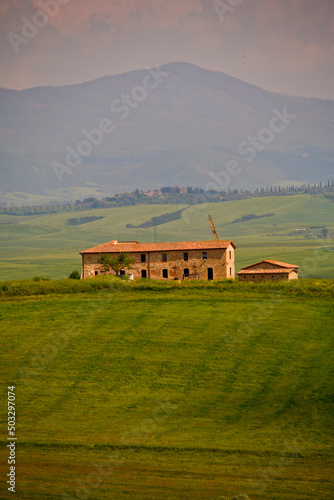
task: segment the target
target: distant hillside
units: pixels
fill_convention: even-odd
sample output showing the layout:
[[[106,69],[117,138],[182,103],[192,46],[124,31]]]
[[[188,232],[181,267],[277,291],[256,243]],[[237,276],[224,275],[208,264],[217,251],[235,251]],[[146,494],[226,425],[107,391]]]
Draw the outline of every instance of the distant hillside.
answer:
[[[55,214],[20,216],[0,214],[0,279],[30,278],[34,276],[44,276],[52,278],[64,278],[75,269],[81,270],[80,251],[113,240],[137,240],[141,242],[213,240],[213,236],[208,219],[208,212],[212,215],[220,239],[231,239],[236,246],[236,270],[265,258],[279,260],[300,266],[300,277],[334,278],[334,233],[333,202],[322,195],[296,195],[294,196],[258,198],[190,206],[174,205],[154,205],[122,206],[111,208],[96,208],[83,215],[77,211],[66,211]],[[69,225],[69,219],[87,219],[95,221],[74,225]],[[181,217],[170,220],[183,209]],[[274,214],[269,217],[263,217],[267,214]]]
[[[87,83],[60,87],[41,87],[20,91],[0,89],[0,146],[1,150],[0,175],[2,193],[16,192],[54,195],[55,199],[78,188],[86,190],[85,194],[109,195],[118,192],[155,188],[161,185],[196,185],[204,187],[210,183],[219,188],[252,188],[286,181],[303,182],[326,181],[333,171],[334,101],[293,97],[269,92],[221,73],[210,71],[185,63],[172,63],[161,67],[155,78],[146,70],[101,78]],[[226,184],[227,163],[230,159],[237,161],[241,171],[235,170]],[[91,130],[101,126],[104,133],[90,135]],[[251,150],[250,137],[257,138],[257,145]],[[54,162],[64,165],[63,169],[53,169]]]

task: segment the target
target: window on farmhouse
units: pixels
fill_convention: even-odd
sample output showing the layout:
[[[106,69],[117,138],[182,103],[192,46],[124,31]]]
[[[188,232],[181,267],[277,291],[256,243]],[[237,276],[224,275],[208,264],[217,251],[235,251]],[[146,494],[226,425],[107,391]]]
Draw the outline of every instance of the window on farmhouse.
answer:
[[[168,278],[168,269],[164,269],[163,268],[162,273],[163,278]]]
[[[188,261],[188,252],[184,252],[184,261]]]
[[[145,254],[141,254],[141,262],[146,262],[146,255]]]
[[[185,268],[183,273],[184,275],[184,277],[189,277],[189,269],[187,268]]]
[[[229,251],[229,259],[233,258],[232,257],[232,253],[233,252]]]
[[[232,269],[230,266],[229,271],[230,277],[232,274]]]
[[[95,271],[95,276],[98,275],[98,271]]]
[[[203,255],[203,260],[207,260],[207,252],[203,252],[202,257]]]
[[[121,270],[120,273],[121,276],[124,276],[125,274],[125,270]]]
[[[141,270],[141,278],[146,278],[147,276],[147,271],[145,270]]]
[[[167,253],[163,253],[162,256],[162,261],[165,262],[167,261]]]

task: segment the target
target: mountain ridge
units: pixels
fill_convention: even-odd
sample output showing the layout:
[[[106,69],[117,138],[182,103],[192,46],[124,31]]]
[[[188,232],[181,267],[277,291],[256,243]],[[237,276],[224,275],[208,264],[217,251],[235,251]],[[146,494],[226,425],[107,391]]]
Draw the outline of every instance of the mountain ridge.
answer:
[[[0,89],[0,104],[2,111],[0,123],[0,145],[2,153],[0,163],[1,193],[20,192],[57,195],[78,188],[92,188],[92,193],[112,194],[137,188],[148,189],[166,185],[211,185],[214,177],[225,171],[229,162],[237,162],[243,172],[230,176],[228,187],[251,189],[256,186],[289,181],[304,182],[325,181],[333,171],[334,101],[316,98],[295,97],[271,92],[223,73],[204,69],[188,63],[179,62],[162,65],[159,70],[151,68],[97,78],[91,81],[63,86],[36,87],[19,91]],[[114,130],[104,134],[100,144],[92,145],[90,155],[79,155],[78,146],[88,138],[83,131],[89,132],[99,127],[102,119],[112,121]],[[238,151],[240,144],[260,135],[263,139],[253,161]],[[275,108],[280,114],[297,115],[279,132],[271,133],[269,128]],[[66,162],[66,154],[70,150],[82,158],[74,168]],[[60,177],[52,166],[56,163],[65,166]],[[217,190],[225,187],[217,183]]]

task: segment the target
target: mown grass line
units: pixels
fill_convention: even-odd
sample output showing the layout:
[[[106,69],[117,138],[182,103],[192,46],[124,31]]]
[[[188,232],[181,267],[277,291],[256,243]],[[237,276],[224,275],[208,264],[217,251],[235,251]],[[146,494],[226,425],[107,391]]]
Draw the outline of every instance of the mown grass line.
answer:
[[[142,444],[138,445],[102,444],[88,445],[77,443],[54,443],[26,441],[27,442],[20,442],[20,448],[32,449],[59,450],[63,449],[68,450],[74,449],[91,451],[104,450],[128,450],[138,452],[143,452],[148,451],[156,453],[176,454],[189,453],[201,455],[203,454],[226,455],[266,456],[271,457],[279,456],[280,453],[273,450],[255,450],[233,449],[212,448],[200,447],[187,447],[165,446],[151,446]],[[290,457],[306,458],[317,457],[332,457],[332,453],[320,452],[311,452],[306,454],[301,452],[291,452],[287,451],[286,455]],[[0,444],[6,445],[7,441],[0,441]]]

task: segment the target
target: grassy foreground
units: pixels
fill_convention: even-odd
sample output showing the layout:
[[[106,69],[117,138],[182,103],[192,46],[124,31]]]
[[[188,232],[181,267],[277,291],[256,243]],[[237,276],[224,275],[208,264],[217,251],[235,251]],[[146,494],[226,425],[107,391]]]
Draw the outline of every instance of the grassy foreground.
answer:
[[[234,495],[247,494],[250,499],[328,499],[334,496],[334,486],[331,476],[333,449],[331,445],[333,418],[332,354],[333,350],[333,304],[334,282],[330,280],[300,280],[294,283],[248,284],[227,281],[208,283],[161,283],[148,280],[132,284],[108,277],[84,281],[12,282],[0,283],[1,299],[0,308],[2,357],[1,398],[6,405],[8,385],[16,385],[17,425],[17,499],[165,499],[231,499]],[[7,474],[6,413],[1,411],[1,479]],[[4,486],[0,498],[13,498]]]

